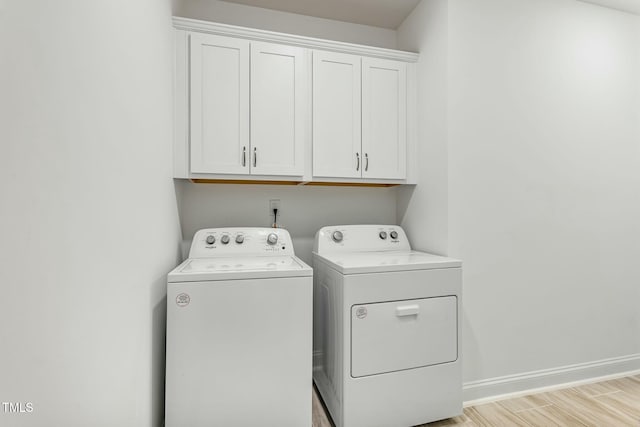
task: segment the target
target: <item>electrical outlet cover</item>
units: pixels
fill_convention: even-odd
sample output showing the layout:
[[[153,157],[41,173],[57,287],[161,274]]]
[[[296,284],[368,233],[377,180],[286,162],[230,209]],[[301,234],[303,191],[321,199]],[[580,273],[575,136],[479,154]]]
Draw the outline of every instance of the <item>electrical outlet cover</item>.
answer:
[[[280,199],[270,199],[269,202],[269,210],[268,212],[270,216],[273,216],[273,211],[274,209],[278,209],[278,216],[280,216],[281,212],[281,203]]]

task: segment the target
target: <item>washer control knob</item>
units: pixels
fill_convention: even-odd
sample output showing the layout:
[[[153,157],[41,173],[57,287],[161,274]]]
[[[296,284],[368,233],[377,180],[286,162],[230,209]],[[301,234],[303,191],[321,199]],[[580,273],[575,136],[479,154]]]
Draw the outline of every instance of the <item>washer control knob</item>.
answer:
[[[278,238],[277,234],[273,233],[270,233],[267,238],[267,241],[269,245],[274,245],[277,243],[278,239]]]
[[[213,245],[215,242],[215,236],[211,235],[210,235],[206,237],[206,243],[209,245]]]
[[[390,232],[390,237],[395,240],[396,239],[398,238],[398,234],[396,230]]]
[[[384,240],[387,238],[387,233],[385,231],[381,231],[379,234],[379,237]]]
[[[242,244],[244,241],[244,236],[242,234],[238,234],[236,237],[235,242],[238,244]]]
[[[342,241],[343,239],[343,233],[340,231],[334,231],[332,234],[332,238],[334,242],[338,243]]]
[[[226,245],[227,244],[229,243],[230,239],[229,235],[223,235],[221,238],[221,243]]]

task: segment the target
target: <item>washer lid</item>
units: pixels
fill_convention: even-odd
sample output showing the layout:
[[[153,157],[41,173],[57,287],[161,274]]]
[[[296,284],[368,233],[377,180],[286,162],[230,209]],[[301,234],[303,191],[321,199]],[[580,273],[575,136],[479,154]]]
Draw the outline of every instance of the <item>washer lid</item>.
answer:
[[[383,252],[363,252],[327,254],[323,256],[314,252],[314,256],[326,262],[334,269],[343,274],[354,274],[416,270],[450,268],[459,268],[462,264],[460,260],[416,251],[385,251]]]
[[[168,276],[168,282],[183,282],[225,280],[256,279],[286,277],[312,276],[312,269],[297,257],[257,256],[255,257],[227,257],[205,258],[190,258],[174,269]]]

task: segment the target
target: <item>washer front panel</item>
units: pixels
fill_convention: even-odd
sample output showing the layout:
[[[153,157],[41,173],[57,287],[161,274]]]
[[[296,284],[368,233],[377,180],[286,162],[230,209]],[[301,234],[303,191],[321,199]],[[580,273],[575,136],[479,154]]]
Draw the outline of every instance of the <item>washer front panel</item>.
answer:
[[[284,278],[206,282],[169,283],[167,291],[166,425],[172,427],[192,426],[197,427],[219,426],[240,427],[258,425],[293,427],[311,426],[311,364],[312,320],[310,303],[312,298],[312,277]]]

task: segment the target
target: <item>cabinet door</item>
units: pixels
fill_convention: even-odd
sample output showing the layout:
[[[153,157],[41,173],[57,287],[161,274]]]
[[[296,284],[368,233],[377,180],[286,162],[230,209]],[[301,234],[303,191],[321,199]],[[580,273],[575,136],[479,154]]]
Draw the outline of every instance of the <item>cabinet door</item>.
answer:
[[[251,173],[263,175],[304,175],[304,159],[305,129],[308,109],[305,103],[308,96],[307,83],[308,78],[307,74],[308,68],[305,63],[305,49],[296,47],[257,42],[251,42]]]
[[[406,63],[395,61],[370,58],[363,58],[362,87],[362,130],[363,178],[392,179],[406,179]]]
[[[249,41],[205,34],[191,33],[190,38],[190,127],[191,131],[190,148],[191,173],[249,174]]]
[[[362,169],[361,146],[361,60],[359,56],[329,52],[313,51],[313,177],[360,178]]]

